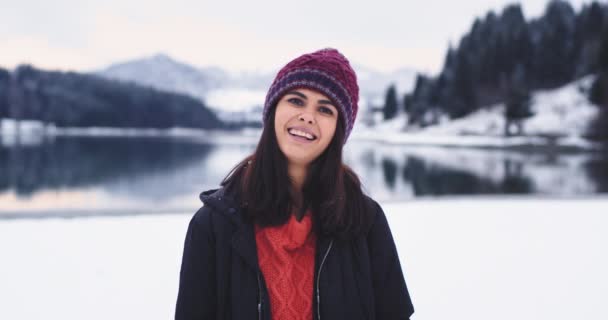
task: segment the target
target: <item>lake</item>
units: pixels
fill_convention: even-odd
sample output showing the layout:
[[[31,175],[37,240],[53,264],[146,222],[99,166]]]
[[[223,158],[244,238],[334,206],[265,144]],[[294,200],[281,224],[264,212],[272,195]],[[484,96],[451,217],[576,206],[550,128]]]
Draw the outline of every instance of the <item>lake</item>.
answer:
[[[0,146],[0,215],[7,217],[118,214],[116,215],[161,212],[181,212],[193,210],[200,206],[198,195],[201,191],[216,187],[235,164],[254,150],[257,137],[226,134],[185,138],[165,137],[62,137],[25,144],[6,143]],[[608,192],[608,156],[600,153],[582,152],[570,152],[566,153],[444,147],[387,145],[352,139],[345,145],[344,160],[359,175],[367,193],[380,201],[398,201],[431,196],[496,195],[526,195],[563,197],[582,196],[586,197]]]

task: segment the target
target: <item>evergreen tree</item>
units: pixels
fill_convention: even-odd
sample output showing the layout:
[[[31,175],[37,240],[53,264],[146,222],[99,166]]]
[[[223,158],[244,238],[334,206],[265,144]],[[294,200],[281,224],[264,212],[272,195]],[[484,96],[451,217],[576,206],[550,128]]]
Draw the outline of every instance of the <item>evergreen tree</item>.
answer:
[[[516,126],[518,135],[523,134],[523,121],[533,115],[531,108],[531,97],[526,80],[525,70],[522,64],[517,66],[510,80],[509,91],[505,105],[505,135],[507,136],[511,135],[510,128],[514,125]]]
[[[605,20],[608,20],[608,10],[604,10],[599,3],[595,2],[583,7],[576,21],[575,48],[581,48],[577,51],[575,78],[583,76],[596,72],[598,60],[597,58],[600,46],[602,30]]]
[[[545,14],[540,20],[538,24],[538,28],[542,35],[537,50],[536,69],[538,81],[537,85],[541,88],[552,88],[571,80],[574,74],[575,67],[573,62],[576,55],[574,44],[575,24],[575,14],[571,5],[567,2],[560,0],[552,0],[547,6]]]
[[[601,38],[601,44],[598,57],[598,67],[599,71],[604,73],[608,73],[608,21],[607,21],[603,30]]]
[[[512,125],[515,125],[517,129],[517,134],[520,135],[524,133],[523,125],[523,121],[527,118],[531,117],[533,114],[531,110],[531,95],[524,87],[514,87],[510,90],[505,104],[506,108],[505,113],[505,136],[511,136],[511,129]]]
[[[466,52],[462,52],[458,55],[455,69],[454,80],[452,84],[452,90],[453,90],[451,102],[446,106],[447,112],[451,118],[458,118],[466,116],[477,109],[477,106],[475,90],[475,83],[473,71],[473,64],[468,56]]]
[[[201,102],[189,96],[159,91],[155,89],[101,78],[101,77],[70,72],[50,72],[36,69],[31,66],[19,66],[9,81],[10,117],[21,119],[34,119],[53,123],[59,126],[82,127],[90,126],[152,128],[186,127],[197,128],[218,128],[222,125],[215,115]]]
[[[397,95],[395,85],[390,85],[386,92],[385,97],[385,103],[383,108],[383,112],[384,120],[388,120],[394,118],[397,114],[398,104],[397,99]]]
[[[603,31],[601,43],[599,53],[597,59],[598,70],[596,79],[593,84],[590,93],[590,101],[597,105],[608,109],[608,25]]]
[[[482,107],[512,100],[516,96],[539,89],[551,89],[575,80],[584,75],[598,72],[601,67],[599,61],[607,61],[597,56],[607,55],[600,52],[601,25],[608,26],[608,5],[597,1],[585,6],[578,15],[569,3],[559,0],[554,0],[548,4],[543,16],[526,22],[520,5],[508,5],[499,16],[491,11],[482,19],[476,19],[468,33],[464,35],[458,45],[454,47],[450,46],[446,55],[443,68],[436,78],[425,77],[417,79],[415,88],[405,101],[410,123],[424,125],[427,112],[437,108],[454,118],[465,116]],[[517,68],[524,70],[526,87],[513,88],[511,81]],[[598,96],[608,91],[605,87],[598,84],[594,91]],[[598,81],[606,77],[600,77]]]
[[[428,103],[430,99],[430,94],[432,90],[432,84],[431,86],[432,79],[419,73],[416,78],[416,83],[414,91],[406,98],[406,103],[405,107],[408,114],[408,124],[420,124],[424,126],[424,114],[430,110],[430,106]]]
[[[0,68],[0,118],[8,118],[8,98],[9,94],[10,76],[10,71]]]
[[[590,91],[590,100],[600,108],[597,118],[592,121],[588,135],[590,138],[598,140],[608,140],[608,23],[603,31],[601,46],[598,57],[598,61],[599,71]]]

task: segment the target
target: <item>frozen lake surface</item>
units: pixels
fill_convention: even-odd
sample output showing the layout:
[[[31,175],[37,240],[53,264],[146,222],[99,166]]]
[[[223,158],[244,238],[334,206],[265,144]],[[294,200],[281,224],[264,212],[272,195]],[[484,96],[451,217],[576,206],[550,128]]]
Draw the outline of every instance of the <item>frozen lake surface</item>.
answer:
[[[404,202],[385,202],[383,206],[392,228],[416,311],[413,319],[480,319],[553,319],[608,319],[605,303],[608,292],[608,198],[597,197],[584,199],[488,198],[427,199]],[[109,217],[0,220],[0,252],[3,260],[0,266],[0,319],[169,319],[173,318],[182,248],[187,224],[193,212],[179,214]]]

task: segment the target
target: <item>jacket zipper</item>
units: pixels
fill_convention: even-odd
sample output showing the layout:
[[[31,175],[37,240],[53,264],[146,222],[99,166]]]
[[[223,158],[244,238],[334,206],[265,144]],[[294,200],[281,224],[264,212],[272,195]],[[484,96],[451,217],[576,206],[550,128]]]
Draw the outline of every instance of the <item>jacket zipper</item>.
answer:
[[[262,320],[262,315],[261,311],[263,299],[262,298],[262,292],[260,274],[258,270],[257,277],[258,283],[259,297],[258,306],[257,304],[258,310],[258,319],[261,320]]]
[[[331,249],[333,244],[333,240],[331,240],[327,250],[321,262],[317,276],[317,312],[318,316],[317,320],[321,320],[320,307],[320,276],[322,268],[327,257]]]

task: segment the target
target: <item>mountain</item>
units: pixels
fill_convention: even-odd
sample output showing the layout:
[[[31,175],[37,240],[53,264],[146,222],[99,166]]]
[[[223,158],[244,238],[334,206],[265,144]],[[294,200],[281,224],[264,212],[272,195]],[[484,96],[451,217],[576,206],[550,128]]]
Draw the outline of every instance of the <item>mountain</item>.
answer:
[[[210,108],[214,109],[220,118],[227,121],[244,118],[253,119],[261,112],[261,107],[264,101],[266,93],[277,71],[263,72],[246,71],[234,73],[230,73],[219,67],[197,68],[186,63],[178,61],[164,54],[158,54],[153,56],[114,64],[96,73],[107,78],[129,81],[163,90],[188,94],[205,102]],[[416,72],[411,69],[401,69],[388,73],[383,73],[361,65],[352,64],[358,76],[360,88],[360,106],[363,111],[370,102],[376,105],[382,104],[386,88],[391,84],[396,84],[400,96],[412,89]]]
[[[106,78],[117,80],[131,82],[165,91],[186,94],[204,101],[205,94],[211,90],[221,87],[227,81],[228,75],[221,68],[207,68],[200,70],[185,63],[179,62],[165,54],[157,54],[152,56],[114,64],[100,71],[95,72],[96,74]]]

